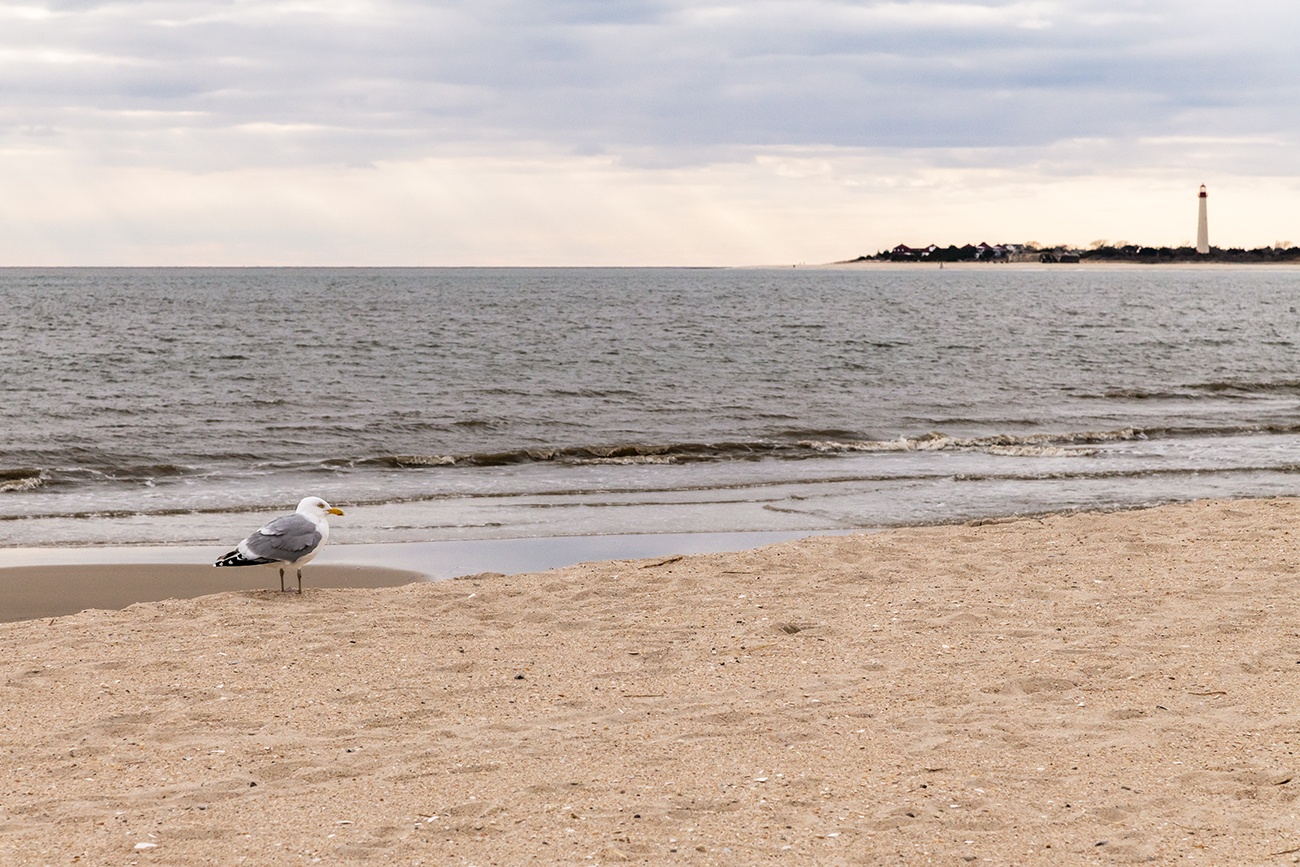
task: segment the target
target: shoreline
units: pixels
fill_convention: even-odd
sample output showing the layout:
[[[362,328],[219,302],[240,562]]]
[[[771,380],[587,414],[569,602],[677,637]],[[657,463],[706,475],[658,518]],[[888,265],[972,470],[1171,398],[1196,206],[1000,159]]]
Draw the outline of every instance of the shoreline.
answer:
[[[916,270],[920,271],[957,270],[1071,271],[1110,271],[1177,270],[1200,271],[1253,270],[1300,271],[1300,262],[1269,262],[1247,263],[1213,262],[1143,262],[1086,261],[1071,263],[1007,262],[944,262],[942,270],[937,262],[849,261],[792,266],[801,270],[839,270],[843,269],[882,270]]]
[[[211,565],[229,546],[139,546],[0,548],[0,622],[69,615],[87,609],[121,609],[137,603],[278,588],[278,571],[272,567],[215,568]],[[405,543],[338,544],[326,547],[304,570],[304,587],[359,588],[397,586],[415,581],[438,581],[484,573],[515,574],[544,571],[589,562],[741,551],[783,541],[847,531],[826,530],[557,537]],[[296,575],[287,578],[296,589]]]
[[[549,571],[583,564],[655,558],[676,558],[700,554],[737,554],[778,543],[827,536],[850,536],[902,530],[995,524],[1092,514],[1134,512],[1202,501],[1198,499],[963,518],[908,524],[792,530],[665,532],[394,542],[336,543],[325,548],[304,570],[304,587],[372,588],[485,575],[516,575]],[[279,579],[272,567],[215,568],[211,565],[230,545],[81,545],[0,548],[0,623],[72,614],[92,607],[116,611],[134,604],[271,588]],[[1279,499],[1277,494],[1237,498],[1243,501]],[[297,579],[290,574],[286,587]]]
[[[6,746],[0,778],[0,838],[10,863],[327,863],[355,859],[393,863],[870,863],[895,862],[1051,864],[1190,859],[1206,863],[1298,863],[1300,836],[1293,819],[1300,790],[1292,680],[1300,674],[1300,601],[1294,591],[1300,498],[1217,501],[801,539],[739,552],[591,563],[526,575],[483,575],[379,589],[238,592],[0,625]]]

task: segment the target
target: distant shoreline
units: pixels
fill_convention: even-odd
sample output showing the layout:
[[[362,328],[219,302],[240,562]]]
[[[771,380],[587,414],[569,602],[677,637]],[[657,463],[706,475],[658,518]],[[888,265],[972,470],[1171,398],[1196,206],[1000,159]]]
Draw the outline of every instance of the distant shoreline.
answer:
[[[1138,271],[1155,269],[1160,270],[1240,270],[1263,269],[1286,271],[1300,271],[1300,262],[1226,262],[1218,261],[1196,262],[1127,262],[1084,260],[1077,262],[1063,263],[974,261],[936,263],[913,261],[849,260],[820,264],[800,264],[792,267],[799,269],[924,270],[1002,270],[1039,271],[1090,270]]]

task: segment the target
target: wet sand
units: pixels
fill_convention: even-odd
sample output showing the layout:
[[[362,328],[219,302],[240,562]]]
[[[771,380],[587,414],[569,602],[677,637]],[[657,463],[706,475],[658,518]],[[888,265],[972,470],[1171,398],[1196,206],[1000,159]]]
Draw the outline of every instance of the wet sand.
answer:
[[[279,570],[265,567],[216,568],[208,564],[137,564],[46,565],[0,568],[0,622],[68,615],[87,609],[119,609],[141,602],[194,598],[224,592],[280,589]],[[345,588],[390,587],[426,579],[422,573],[408,570],[349,565],[310,565],[304,572],[304,588]],[[297,591],[297,574],[289,570],[285,577],[285,587]]]
[[[380,589],[252,590],[0,625],[4,743],[0,753],[0,846],[5,863],[278,864],[762,863],[1284,864],[1300,857],[1300,712],[1300,614],[1295,581],[1298,500],[1224,502],[809,539],[738,553],[593,563],[532,575],[484,575]]]

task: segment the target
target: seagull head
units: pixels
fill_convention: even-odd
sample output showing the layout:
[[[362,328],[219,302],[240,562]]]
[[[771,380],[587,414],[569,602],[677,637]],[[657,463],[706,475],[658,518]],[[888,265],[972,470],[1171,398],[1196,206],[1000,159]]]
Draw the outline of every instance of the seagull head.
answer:
[[[344,512],[340,509],[333,507],[327,502],[317,497],[307,497],[300,501],[296,510],[299,513],[323,519],[327,515],[343,516]]]

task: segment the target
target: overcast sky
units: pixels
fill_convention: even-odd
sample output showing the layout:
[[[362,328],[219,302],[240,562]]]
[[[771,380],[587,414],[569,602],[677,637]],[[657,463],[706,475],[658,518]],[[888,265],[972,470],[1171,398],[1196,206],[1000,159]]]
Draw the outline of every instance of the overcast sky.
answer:
[[[1300,5],[1290,0],[1111,0],[706,3],[640,0],[499,0],[492,2],[181,0],[122,2],[1,0],[0,13],[0,264],[772,264],[833,261],[904,243],[988,241],[1184,243],[1195,235],[1196,187],[1210,185],[1211,241],[1220,246],[1300,241]]]

